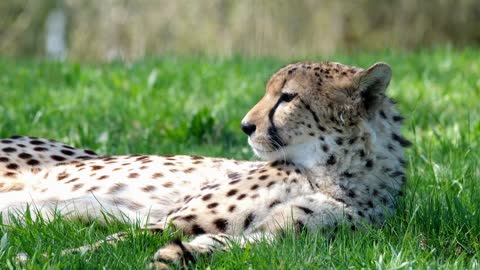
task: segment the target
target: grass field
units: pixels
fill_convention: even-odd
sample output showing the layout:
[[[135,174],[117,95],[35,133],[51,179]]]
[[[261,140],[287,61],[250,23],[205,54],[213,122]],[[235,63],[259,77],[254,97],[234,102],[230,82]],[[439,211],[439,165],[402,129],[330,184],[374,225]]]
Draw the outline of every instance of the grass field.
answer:
[[[385,61],[393,67],[394,76],[388,93],[399,101],[399,108],[406,118],[404,133],[415,145],[407,152],[409,182],[395,216],[381,229],[372,228],[360,233],[341,231],[334,237],[316,233],[297,235],[290,234],[270,245],[264,244],[203,257],[189,268],[234,269],[324,269],[328,268],[377,269],[465,269],[480,268],[480,50],[440,48],[409,53],[390,51],[331,57],[335,61],[365,67],[377,61]],[[194,154],[244,159],[254,158],[239,127],[240,119],[262,95],[267,78],[286,62],[274,59],[183,57],[167,57],[140,61],[130,64],[89,65],[0,59],[0,137],[20,134],[51,138],[80,147],[88,147],[102,154],[148,153],[155,154]],[[104,227],[93,221],[87,224],[65,221],[60,217],[48,224],[41,221],[29,222],[23,226],[0,227],[0,269],[18,269],[12,257],[19,252],[27,252],[31,257],[25,267],[29,269],[105,269],[144,269],[156,249],[168,241],[171,236],[144,233],[134,226],[117,222]],[[77,246],[103,239],[106,235],[125,229],[132,233],[127,241],[115,247],[106,245],[96,252],[44,258],[40,254]]]

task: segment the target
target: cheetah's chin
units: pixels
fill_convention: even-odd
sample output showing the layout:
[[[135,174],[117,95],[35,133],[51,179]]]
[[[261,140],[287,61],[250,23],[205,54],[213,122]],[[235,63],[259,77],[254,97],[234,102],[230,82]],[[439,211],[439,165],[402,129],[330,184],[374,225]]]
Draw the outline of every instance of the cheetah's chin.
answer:
[[[315,161],[317,145],[312,142],[306,142],[301,144],[289,145],[288,146],[273,150],[274,149],[266,149],[254,143],[249,140],[249,144],[253,151],[256,156],[265,161],[287,160],[296,164],[308,167],[312,166]]]

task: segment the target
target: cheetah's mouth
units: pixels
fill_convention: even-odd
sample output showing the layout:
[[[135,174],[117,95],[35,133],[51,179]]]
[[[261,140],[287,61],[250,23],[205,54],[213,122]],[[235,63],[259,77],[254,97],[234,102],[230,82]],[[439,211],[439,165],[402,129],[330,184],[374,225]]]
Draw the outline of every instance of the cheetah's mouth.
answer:
[[[248,137],[248,142],[250,146],[255,154],[257,156],[264,160],[272,160],[280,158],[285,158],[285,147],[274,147],[274,145],[269,143],[261,143],[255,142],[249,138]]]
[[[248,142],[256,156],[263,160],[267,161],[282,160],[287,160],[296,164],[306,166],[312,166],[312,162],[314,162],[317,154],[318,146],[314,141],[307,141],[302,143],[296,144],[289,144],[285,146],[275,148],[273,144],[257,142],[252,140],[249,137]]]

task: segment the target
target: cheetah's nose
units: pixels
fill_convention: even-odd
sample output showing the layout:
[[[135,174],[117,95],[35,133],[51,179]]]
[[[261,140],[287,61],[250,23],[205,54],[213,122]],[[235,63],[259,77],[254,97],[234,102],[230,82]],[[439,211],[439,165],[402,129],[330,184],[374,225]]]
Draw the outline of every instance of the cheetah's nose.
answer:
[[[241,128],[245,134],[246,133],[249,137],[256,129],[256,125],[252,123],[248,122],[242,122],[241,124]]]

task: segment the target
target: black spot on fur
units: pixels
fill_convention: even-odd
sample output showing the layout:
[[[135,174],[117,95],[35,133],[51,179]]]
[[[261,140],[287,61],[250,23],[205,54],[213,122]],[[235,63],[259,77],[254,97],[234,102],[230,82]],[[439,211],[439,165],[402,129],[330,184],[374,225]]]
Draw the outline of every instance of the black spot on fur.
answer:
[[[357,137],[353,137],[349,139],[348,143],[351,145],[355,143],[355,141],[359,138]]]
[[[205,234],[206,233],[204,229],[197,224],[193,224],[192,227],[192,233],[195,235]]]
[[[11,147],[5,147],[7,148],[3,148],[2,151],[6,153],[9,153],[16,152],[16,149]]]
[[[274,161],[270,164],[271,167],[275,167],[280,165],[281,162],[278,160]]]
[[[272,181],[268,183],[267,186],[268,187],[270,187],[275,184],[275,181]]]
[[[229,193],[228,191],[226,195],[229,197],[234,195],[239,191],[235,189],[230,190]]]
[[[392,117],[393,121],[398,122],[400,122],[404,120],[404,117],[403,117],[399,115],[395,116]]]
[[[56,161],[64,161],[67,159],[64,157],[56,155],[52,155],[51,158]]]
[[[314,211],[308,208],[301,206],[297,206],[297,208],[298,208],[304,212],[305,214],[309,215],[313,213]]]
[[[18,165],[14,163],[11,163],[7,165],[6,168],[8,169],[15,170],[19,168],[19,167]]]
[[[255,217],[253,213],[251,213],[248,215],[247,216],[244,221],[244,229],[248,229],[248,228],[251,224],[253,221]]]
[[[329,149],[328,145],[324,144],[322,145],[322,149],[326,154],[329,150]]]
[[[369,159],[365,162],[367,163],[364,165],[368,168],[372,168],[374,164],[373,160]]]
[[[25,159],[29,159],[33,156],[31,154],[25,153],[20,153],[19,156],[19,158]]]
[[[269,208],[272,208],[277,205],[280,204],[280,201],[277,200],[273,201],[271,204],[270,202]]]
[[[345,201],[343,199],[339,198],[334,198],[335,200],[341,203],[345,203]]]
[[[84,150],[85,153],[89,155],[97,155],[94,151],[90,150]]]
[[[215,203],[211,203],[207,205],[207,208],[211,209],[217,207],[218,205],[218,203],[214,202]]]
[[[27,161],[27,164],[31,166],[35,166],[40,164],[41,163],[37,160],[35,159],[31,159]]]
[[[45,144],[45,142],[38,140],[34,140],[30,141],[31,144],[36,145],[41,145]]]
[[[387,117],[384,111],[382,110],[379,111],[380,116],[384,119],[388,118]]]
[[[66,149],[62,149],[61,152],[66,155],[71,156],[75,153],[74,152]]]
[[[231,172],[227,174],[228,177],[233,180],[238,180],[241,176],[239,173],[235,172]]]
[[[372,201],[370,199],[367,203],[367,204],[369,208],[373,208],[374,206]]]
[[[390,174],[390,176],[394,178],[401,176],[404,176],[404,173],[400,171],[396,171]]]
[[[339,129],[340,128],[333,127],[334,130],[341,134],[343,133],[343,130]]]
[[[329,159],[327,161],[327,165],[334,165],[336,163],[336,159],[334,155],[330,155]]]
[[[343,143],[343,138],[339,137],[335,139],[335,141],[337,144],[338,145],[342,145]]]
[[[210,194],[207,194],[202,197],[203,202],[204,201],[209,200],[212,196],[211,192]]]
[[[191,215],[184,216],[183,219],[188,222],[189,222],[196,219],[197,217],[196,215],[190,214]]]
[[[392,134],[392,139],[393,139],[399,143],[402,147],[410,147],[412,145],[411,142],[406,139],[400,135],[393,133]]]
[[[228,225],[228,221],[224,219],[220,218],[221,219],[217,219],[213,222],[216,227],[219,231],[223,233],[224,232],[226,231]]]
[[[261,175],[261,177],[260,175],[258,179],[260,180],[264,180],[268,178],[270,176],[268,175]]]

